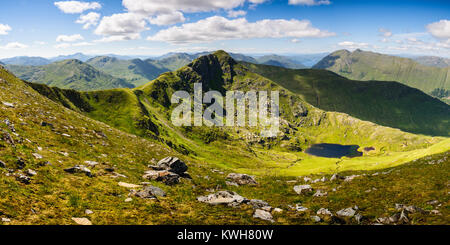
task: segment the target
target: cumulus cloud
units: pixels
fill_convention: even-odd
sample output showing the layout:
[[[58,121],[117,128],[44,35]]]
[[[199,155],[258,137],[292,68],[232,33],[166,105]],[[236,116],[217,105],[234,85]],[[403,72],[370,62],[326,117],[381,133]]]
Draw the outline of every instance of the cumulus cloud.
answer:
[[[338,43],[338,45],[343,47],[345,48],[352,49],[356,49],[369,48],[370,44],[366,43],[362,43],[347,41],[342,42]]]
[[[237,17],[244,16],[248,13],[247,12],[242,10],[234,11],[232,10],[227,12],[227,16],[231,18],[235,18]]]
[[[91,12],[85,15],[81,15],[77,21],[75,22],[79,24],[84,24],[83,27],[83,29],[88,29],[92,26],[96,26],[98,23],[100,18],[100,14],[95,12]]]
[[[105,36],[104,41],[113,41],[130,40],[134,40],[140,38],[140,34],[139,33],[145,30],[150,30],[146,25],[145,17],[140,14],[130,13],[123,13],[121,14],[116,14],[109,16],[104,17],[100,23],[95,31],[95,34]]]
[[[332,3],[328,0],[289,0],[289,5],[304,5],[308,6],[323,5],[328,5]]]
[[[176,11],[176,12],[171,13],[167,14],[162,14],[152,18],[149,18],[149,22],[152,24],[160,26],[166,25],[170,25],[183,22],[186,20],[184,16],[181,12]]]
[[[215,1],[207,0],[192,0],[188,1],[184,0],[123,0],[122,2],[124,7],[130,12],[142,13],[144,14],[151,15],[168,14],[177,11],[185,12],[189,13],[214,11],[222,9],[231,9],[235,8],[244,4],[246,0],[213,0]],[[265,2],[260,0],[252,0],[249,2],[256,3],[260,3]]]
[[[394,34],[389,30],[384,28],[380,28],[379,31],[381,34],[382,35],[385,37],[390,37]]]
[[[79,34],[75,34],[73,35],[59,35],[56,39],[57,42],[74,42],[82,40],[84,40],[84,38]]]
[[[59,8],[62,12],[69,14],[78,14],[82,13],[87,10],[101,9],[101,4],[97,2],[90,2],[70,1],[60,1],[58,2],[54,2],[54,5]]]
[[[10,43],[9,43],[4,46],[0,46],[1,49],[9,50],[16,49],[24,49],[28,47],[27,45],[17,42],[12,42]]]
[[[323,31],[312,26],[311,22],[307,20],[289,20],[279,19],[273,20],[267,19],[254,22],[249,22],[244,18],[230,20],[220,16],[213,16],[194,23],[189,23],[159,31],[154,36],[148,37],[148,40],[155,41],[163,41],[171,43],[184,43],[207,42],[221,40],[240,39],[263,38],[280,38],[289,37],[293,38],[316,37],[327,37],[336,35],[327,31]]]
[[[450,38],[450,21],[448,20],[440,20],[439,22],[435,22],[428,25],[426,27],[429,33],[436,38],[444,40],[449,40]]]
[[[7,35],[9,31],[13,30],[12,29],[9,25],[1,24],[0,25],[0,35]]]

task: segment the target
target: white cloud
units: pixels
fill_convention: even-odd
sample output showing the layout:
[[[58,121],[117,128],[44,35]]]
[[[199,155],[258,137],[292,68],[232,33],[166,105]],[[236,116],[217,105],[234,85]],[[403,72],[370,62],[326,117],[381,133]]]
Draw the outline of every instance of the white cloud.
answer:
[[[140,39],[141,37],[139,33],[130,33],[132,34],[123,35],[107,36],[102,38],[102,39],[96,40],[93,42],[98,42],[103,43],[112,42],[123,41]]]
[[[12,42],[10,43],[9,43],[4,46],[0,46],[1,49],[9,50],[16,49],[24,49],[28,47],[27,45],[17,42]]]
[[[181,26],[176,26],[160,31],[153,36],[147,38],[148,40],[155,41],[163,41],[171,43],[183,43],[206,42],[221,40],[240,39],[263,38],[279,38],[290,37],[294,38],[315,37],[327,37],[336,35],[327,31],[323,31],[312,26],[310,21],[306,20],[291,20],[277,19],[273,20],[269,19],[262,20],[255,22],[249,22],[244,18],[230,20],[220,16],[213,16],[194,23],[188,23]]]
[[[54,5],[59,8],[62,12],[69,14],[78,14],[82,13],[87,10],[101,9],[101,4],[97,2],[90,2],[70,1],[60,1],[58,2],[54,2]]]
[[[59,35],[56,39],[57,42],[74,42],[82,40],[84,40],[84,38],[79,34],[75,34],[73,35]]]
[[[242,10],[234,11],[232,10],[227,12],[227,16],[231,18],[235,18],[237,17],[244,16],[248,13],[247,12]]]
[[[448,20],[440,20],[439,22],[435,22],[428,25],[426,27],[429,33],[433,36],[439,39],[448,40],[450,39],[450,21]]]
[[[390,37],[394,34],[389,30],[384,28],[380,28],[379,31],[384,37]]]
[[[289,0],[289,5],[305,5],[309,6],[320,5],[328,5],[332,3],[328,0]]]
[[[299,43],[302,41],[299,39],[292,39],[291,42],[294,43]]]
[[[12,29],[9,25],[1,24],[0,25],[0,35],[7,35],[9,31],[13,30]]]
[[[76,43],[61,43],[54,46],[54,47],[58,49],[62,49],[71,47],[75,47],[90,46],[94,45],[93,43],[87,42],[80,42]]]
[[[140,14],[130,13],[124,13],[120,14],[116,14],[109,16],[104,17],[100,23],[95,31],[95,34],[105,36],[104,41],[111,41],[132,40],[139,39],[140,37],[139,33],[145,30],[150,30],[146,26],[145,16]]]
[[[214,11],[222,9],[231,9],[235,8],[244,4],[246,0],[188,0],[190,1],[182,0],[123,0],[122,3],[125,8],[130,12],[142,13],[144,14],[151,15],[168,14],[177,11],[185,12],[189,13]],[[264,1],[259,0],[253,0],[249,2],[256,3],[260,3]]]
[[[338,43],[338,45],[349,49],[356,49],[369,48],[370,44],[366,43],[360,43],[348,41],[346,41]]]
[[[180,12],[177,11],[172,13],[166,14],[162,14],[157,16],[153,18],[149,18],[149,22],[152,24],[161,26],[166,25],[170,25],[182,22],[185,22],[186,19],[185,19],[184,15]]]
[[[100,14],[95,12],[91,12],[85,15],[81,15],[77,21],[75,22],[79,24],[84,24],[83,29],[88,29],[92,26],[96,26],[97,25],[100,18]]]

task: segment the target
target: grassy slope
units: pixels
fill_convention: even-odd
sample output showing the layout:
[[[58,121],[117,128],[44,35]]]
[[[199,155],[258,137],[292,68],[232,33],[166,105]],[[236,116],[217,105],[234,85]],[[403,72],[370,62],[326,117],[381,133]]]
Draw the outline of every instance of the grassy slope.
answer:
[[[319,207],[329,208],[332,212],[358,204],[363,215],[367,217],[366,223],[371,223],[378,217],[393,214],[394,203],[416,205],[427,210],[438,208],[443,215],[417,214],[410,216],[413,224],[447,224],[449,216],[448,206],[434,207],[425,203],[430,200],[436,200],[440,203],[448,203],[448,188],[443,183],[448,180],[449,153],[434,156],[395,168],[391,174],[367,177],[348,183],[319,183],[312,186],[330,192],[329,197],[317,198],[296,195],[292,189],[294,179],[301,183],[297,177],[282,177],[283,173],[268,170],[257,178],[259,186],[227,187],[224,178],[231,170],[224,169],[224,173],[212,172],[217,165],[208,163],[212,159],[217,159],[219,155],[203,161],[200,156],[182,156],[156,142],[122,132],[67,109],[45,98],[4,70],[0,69],[0,102],[15,103],[15,108],[9,108],[0,103],[0,118],[10,120],[15,126],[17,136],[2,122],[0,128],[11,134],[16,143],[15,148],[4,141],[0,141],[0,158],[8,167],[18,173],[15,163],[18,156],[26,161],[26,169],[34,169],[38,173],[29,185],[21,184],[4,169],[0,168],[0,217],[11,219],[11,224],[74,224],[70,217],[87,217],[95,224],[266,224],[269,223],[252,218],[253,210],[245,205],[239,209],[221,206],[210,206],[196,201],[196,196],[208,194],[207,190],[213,188],[233,190],[246,197],[265,200],[274,207],[284,208],[284,212],[273,215],[278,224],[313,224],[310,218]],[[138,184],[142,181],[141,176],[152,158],[160,159],[168,155],[180,156],[188,163],[193,180],[186,180],[174,187],[163,186],[158,183],[151,183],[166,190],[169,195],[156,201],[136,199],[129,203],[124,202],[129,191],[117,185],[119,181]],[[81,174],[71,175],[62,170],[87,160],[100,162],[98,166],[92,169],[96,177],[90,178]],[[257,160],[264,157],[262,151],[258,157],[250,159],[240,158],[244,165],[258,169],[264,168]],[[300,202],[312,211],[300,213],[289,210],[287,205],[294,205]],[[103,169],[107,166],[113,166],[117,172],[128,177],[113,178]],[[54,129],[40,126],[42,121],[54,124]],[[112,90],[103,93],[119,93],[126,97],[124,90]],[[99,137],[92,130],[104,132],[108,138]],[[44,159],[36,160],[31,153],[40,153]],[[226,153],[223,147],[238,148],[224,144],[219,152]],[[95,212],[91,215],[84,214],[86,208]],[[378,189],[369,193],[364,191],[375,187]],[[242,152],[236,151],[231,154],[236,157]],[[428,165],[432,160],[441,164]],[[279,159],[284,160],[282,153],[278,152]],[[354,224],[355,220],[347,220],[347,224]],[[88,110],[89,106],[83,106],[81,110]],[[68,152],[67,157],[58,152]],[[47,161],[52,164],[48,165],[40,164]],[[62,132],[72,136],[63,137]],[[333,224],[327,219],[324,224]],[[335,193],[331,188],[339,188]],[[360,172],[344,172],[350,174]]]
[[[358,50],[351,52],[345,50],[341,50],[333,53],[323,59],[313,68],[322,69],[327,69],[337,73],[350,79],[361,80],[398,81],[411,87],[417,88],[427,93],[431,93],[434,89],[439,88],[450,90],[449,68],[442,68],[426,66],[422,65],[411,59],[392,56]]]
[[[409,132],[434,135],[450,136],[450,106],[415,89],[393,82],[369,81],[359,81],[349,80],[333,73],[320,70],[293,70],[270,66],[257,65],[245,63],[249,69],[270,79],[294,93],[309,103],[324,110],[343,112],[355,117],[382,125],[398,128]]]
[[[86,91],[106,89],[121,87],[126,87],[130,88],[134,86],[122,79],[116,78],[100,71],[91,66],[76,60],[65,60],[62,61],[43,66],[17,66],[11,65],[7,67],[9,70],[22,79],[32,82],[44,84],[51,86],[56,86],[61,88],[74,89],[82,91]]]
[[[129,60],[121,60],[116,58],[106,57],[96,57],[87,61],[86,63],[102,71],[115,77],[124,79],[136,86],[140,86],[147,83],[152,80],[156,78],[161,74],[165,72],[169,71],[169,69],[162,67],[157,66],[148,61],[143,61],[139,59]]]
[[[363,148],[372,146],[377,149],[369,156],[359,159],[349,159],[345,162],[354,169],[369,168],[382,168],[407,162],[412,159],[404,156],[413,151],[426,148],[443,140],[443,138],[435,138],[404,133],[399,130],[380,126],[353,118],[345,114],[332,112],[324,112],[305,103],[296,95],[283,89],[268,79],[251,72],[221,52],[214,55],[204,56],[189,65],[175,72],[165,74],[144,86],[131,90],[125,89],[85,93],[81,96],[65,96],[67,91],[54,88],[50,89],[43,86],[32,85],[41,93],[59,102],[70,100],[75,104],[88,105],[89,109],[83,109],[88,116],[131,133],[146,137],[155,135],[142,128],[138,122],[146,117],[150,119],[151,123],[156,125],[160,140],[167,143],[182,152],[188,151],[197,158],[228,169],[239,169],[243,172],[263,174],[267,169],[280,171],[285,175],[296,175],[300,173],[331,172],[336,160],[311,157],[302,152],[290,151],[290,146],[297,146],[304,150],[313,143],[323,143],[358,144]],[[191,91],[194,81],[203,82],[205,86],[222,91],[231,90],[282,90],[280,99],[282,116],[289,124],[283,122],[281,130],[287,134],[288,140],[277,139],[260,144],[257,143],[259,129],[250,128],[232,129],[191,128],[187,129],[173,128],[169,120],[171,107],[169,98],[174,91],[181,90]],[[446,141],[439,147],[419,151],[414,156],[419,157],[450,149]],[[307,116],[294,117],[294,110],[299,107],[304,107],[309,111]],[[206,143],[204,136],[212,133],[217,136],[210,144]],[[128,100],[119,99],[126,94]],[[98,96],[99,92],[108,96]],[[300,170],[292,166],[300,166]]]

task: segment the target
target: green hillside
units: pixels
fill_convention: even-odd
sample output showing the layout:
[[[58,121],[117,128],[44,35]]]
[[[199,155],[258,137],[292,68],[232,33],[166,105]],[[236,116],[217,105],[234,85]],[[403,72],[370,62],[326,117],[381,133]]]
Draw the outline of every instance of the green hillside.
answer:
[[[350,79],[359,80],[397,81],[411,87],[420,89],[426,93],[430,94],[436,89],[450,90],[450,75],[449,68],[441,68],[422,65],[411,59],[392,56],[359,50],[352,52],[345,50],[341,50],[333,53],[326,57],[313,67],[316,69],[327,69]]]
[[[100,57],[96,57],[89,60],[86,63],[106,73],[115,77],[123,79],[132,84],[138,86],[145,84],[152,80],[156,78],[161,74],[170,70],[153,64],[149,60],[143,61],[139,59],[127,60],[123,60],[110,57],[102,56]]]
[[[278,67],[258,65],[246,63],[245,65],[252,71],[268,78],[299,96],[307,102],[324,110],[342,112],[363,120],[371,121],[381,125],[397,128],[409,132],[432,135],[450,136],[450,106],[416,89],[394,82],[370,81],[356,81],[347,79],[328,71],[309,69],[298,70],[286,69]]]
[[[56,86],[61,88],[74,89],[82,91],[86,91],[125,87],[131,88],[135,86],[122,79],[116,78],[103,72],[99,71],[93,67],[78,60],[66,60],[43,66],[22,66],[8,65],[7,69],[23,80],[44,84],[51,86]]]
[[[251,167],[261,165],[271,169],[281,167],[280,152],[291,152],[293,158],[298,154],[304,160],[302,172],[317,171],[332,167],[335,162],[307,156],[303,151],[310,145],[321,142],[359,145],[363,147],[375,147],[378,154],[368,162],[377,161],[377,166],[396,164],[403,162],[421,152],[404,154],[400,152],[416,150],[429,146],[429,142],[438,142],[438,138],[433,138],[408,134],[395,129],[378,126],[370,122],[362,121],[341,113],[327,112],[317,109],[305,102],[301,97],[266,78],[251,72],[247,68],[233,60],[230,56],[223,52],[218,52],[213,55],[203,56],[187,66],[174,72],[166,73],[150,83],[132,90],[124,89],[78,93],[72,90],[63,90],[35,84],[31,85],[42,94],[74,110],[79,111],[92,118],[128,132],[145,137],[156,138],[184,154],[195,153],[201,158],[222,166],[259,171]],[[281,127],[282,137],[266,141],[260,137],[258,128],[210,128],[206,127],[176,128],[171,126],[170,119],[171,111],[173,107],[170,103],[171,94],[178,90],[192,91],[194,82],[201,82],[205,89],[213,89],[224,92],[228,90],[281,90],[281,109],[283,121]],[[275,149],[271,153],[255,160],[251,154],[258,149]],[[223,153],[223,147],[229,148],[233,154]],[[248,151],[248,145],[255,145],[256,149]],[[388,111],[385,103],[380,103],[381,107]],[[348,159],[350,165],[357,159]],[[306,162],[310,162],[312,168],[306,167]],[[291,168],[292,174],[297,172],[296,168]],[[221,154],[223,158],[214,158]],[[251,166],[244,163],[252,162]],[[363,166],[356,164],[356,168]],[[265,168],[258,170],[265,172]],[[395,160],[391,159],[395,155]]]
[[[413,205],[424,211],[408,213],[407,224],[445,224],[450,216],[448,209],[440,206],[448,201],[447,188],[442,185],[448,178],[450,140],[446,138],[414,135],[353,118],[345,114],[319,110],[304,102],[297,96],[267,79],[249,71],[222,51],[212,55],[204,56],[178,71],[164,74],[154,81],[138,88],[88,92],[51,88],[43,84],[24,83],[5,70],[0,69],[0,128],[3,135],[0,139],[0,161],[5,164],[0,167],[0,217],[9,220],[7,224],[75,224],[73,218],[86,218],[95,225],[144,224],[375,224],[385,223],[385,217],[397,216],[396,204]],[[252,89],[279,90],[283,117],[282,130],[285,137],[261,140],[256,133],[260,130],[249,128],[175,128],[168,121],[171,109],[166,100],[174,90],[183,89],[191,91],[193,82],[202,82],[205,87],[228,90],[233,89],[248,90]],[[191,179],[183,178],[179,184],[171,186],[155,181],[141,178],[148,166],[167,156],[177,156],[187,163]],[[259,199],[268,203],[274,223],[253,217],[255,209],[250,203],[232,207],[221,205],[213,206],[197,201],[197,197],[211,194],[211,191],[231,190],[249,199]],[[371,146],[374,150],[356,158],[333,159],[310,156],[303,152],[308,145],[319,142],[358,144],[363,148]],[[362,219],[321,217],[319,222],[312,218],[321,207],[335,214],[342,209],[356,206]],[[257,186],[231,186],[226,183],[228,174],[234,172],[255,174]],[[298,195],[293,189],[294,185],[305,184],[304,176],[314,179],[325,178],[329,181],[309,182],[315,190],[327,192],[326,196]],[[167,194],[153,199],[140,198],[130,189],[142,190],[145,184],[161,188]],[[91,173],[70,173],[64,170],[80,164],[85,164]],[[338,173],[352,181],[337,180],[330,181],[332,173]],[[295,210],[295,206],[300,203],[308,209],[301,212]],[[283,209],[279,213],[274,208]]]

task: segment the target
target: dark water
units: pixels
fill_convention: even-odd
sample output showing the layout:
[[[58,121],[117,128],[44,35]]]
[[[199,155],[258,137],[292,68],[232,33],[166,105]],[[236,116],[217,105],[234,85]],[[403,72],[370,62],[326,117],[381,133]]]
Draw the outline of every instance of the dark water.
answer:
[[[345,156],[348,157],[356,157],[361,156],[364,154],[363,153],[356,150],[360,147],[357,145],[351,145],[329,144],[315,144],[306,150],[306,153],[312,155],[320,157],[333,158],[340,158]]]

